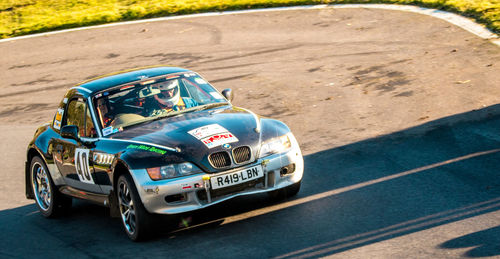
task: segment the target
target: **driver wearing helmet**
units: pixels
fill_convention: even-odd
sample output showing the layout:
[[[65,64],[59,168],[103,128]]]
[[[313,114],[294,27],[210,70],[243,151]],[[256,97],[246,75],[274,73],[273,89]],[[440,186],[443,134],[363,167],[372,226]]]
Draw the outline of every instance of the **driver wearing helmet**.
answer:
[[[149,116],[154,116],[159,115],[166,112],[177,111],[188,108],[193,107],[199,104],[194,100],[192,98],[180,97],[180,89],[179,85],[178,80],[174,79],[175,80],[169,80],[160,84],[158,87],[161,92],[154,96],[155,101],[150,108],[152,111]]]

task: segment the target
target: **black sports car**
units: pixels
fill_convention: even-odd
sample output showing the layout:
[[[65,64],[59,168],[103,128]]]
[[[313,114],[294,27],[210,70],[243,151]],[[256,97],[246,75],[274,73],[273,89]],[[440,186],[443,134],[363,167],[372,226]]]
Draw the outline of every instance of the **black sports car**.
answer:
[[[72,198],[88,200],[110,208],[121,216],[125,231],[131,240],[144,238],[150,227],[149,220],[153,214],[177,214],[200,209],[238,196],[266,192],[275,197],[286,197],[294,195],[299,191],[303,172],[303,159],[298,143],[286,125],[280,121],[260,117],[248,110],[230,105],[234,93],[229,89],[219,92],[195,72],[175,67],[155,67],[129,71],[102,77],[82,83],[70,89],[61,101],[52,121],[38,128],[27,150],[26,173],[26,197],[35,200],[40,212],[46,217],[54,217],[70,207]]]

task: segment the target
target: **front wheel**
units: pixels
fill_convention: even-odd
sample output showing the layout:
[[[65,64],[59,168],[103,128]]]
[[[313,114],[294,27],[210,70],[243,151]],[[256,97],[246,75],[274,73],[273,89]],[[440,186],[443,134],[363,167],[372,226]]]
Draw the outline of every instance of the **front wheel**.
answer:
[[[150,226],[152,219],[152,215],[147,212],[142,203],[132,179],[129,175],[122,175],[118,178],[117,185],[117,192],[118,204],[124,229],[129,238],[134,241],[138,241],[146,239],[150,231]]]
[[[30,171],[30,180],[37,207],[43,216],[48,218],[57,217],[71,207],[72,199],[69,197],[65,196],[58,191],[52,180],[49,172],[43,160],[40,157],[36,156],[31,160]]]

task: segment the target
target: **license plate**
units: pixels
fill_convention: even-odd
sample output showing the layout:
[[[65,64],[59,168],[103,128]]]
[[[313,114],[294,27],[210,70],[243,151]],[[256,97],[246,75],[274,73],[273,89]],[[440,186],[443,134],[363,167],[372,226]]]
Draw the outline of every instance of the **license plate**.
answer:
[[[211,177],[210,180],[212,189],[217,189],[231,186],[257,179],[264,176],[263,170],[261,164],[253,167],[248,168],[238,171]]]

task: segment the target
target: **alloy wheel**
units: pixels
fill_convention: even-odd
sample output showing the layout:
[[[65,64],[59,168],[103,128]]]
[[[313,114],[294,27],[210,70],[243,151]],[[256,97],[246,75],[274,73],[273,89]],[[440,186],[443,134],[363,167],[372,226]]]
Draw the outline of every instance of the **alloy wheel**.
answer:
[[[37,203],[43,211],[48,211],[50,207],[52,199],[52,191],[48,174],[44,167],[38,162],[33,165],[32,170],[32,183],[33,189]]]
[[[134,203],[131,194],[131,192],[125,181],[121,181],[119,185],[119,194],[118,192],[119,205],[122,221],[125,227],[130,234],[133,234],[136,230],[136,220]]]

